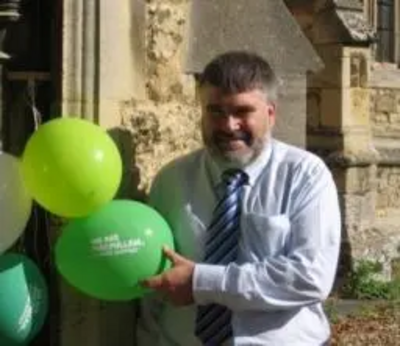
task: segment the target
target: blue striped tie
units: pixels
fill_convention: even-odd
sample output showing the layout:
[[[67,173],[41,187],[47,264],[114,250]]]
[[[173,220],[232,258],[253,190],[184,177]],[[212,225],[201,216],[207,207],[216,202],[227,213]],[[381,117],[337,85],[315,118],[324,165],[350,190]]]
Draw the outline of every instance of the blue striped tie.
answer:
[[[248,181],[248,175],[240,170],[228,170],[222,174],[222,182],[224,190],[222,197],[214,210],[213,219],[208,229],[205,247],[205,255],[204,262],[211,264],[221,264],[226,265],[236,260],[240,228],[240,203],[243,187]],[[207,346],[216,346],[227,340],[232,336],[231,317],[231,311],[223,306],[214,304],[203,306],[199,306],[197,313],[196,326],[195,335]]]

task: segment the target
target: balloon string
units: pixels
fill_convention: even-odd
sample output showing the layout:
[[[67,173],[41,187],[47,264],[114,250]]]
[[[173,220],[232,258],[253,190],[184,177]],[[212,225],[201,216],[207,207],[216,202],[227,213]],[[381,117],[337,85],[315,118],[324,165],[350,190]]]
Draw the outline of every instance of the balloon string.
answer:
[[[28,79],[27,83],[28,105],[30,108],[32,112],[35,130],[39,127],[42,122],[42,116],[39,110],[37,109],[36,104],[36,84],[35,79],[31,78],[32,79]]]
[[[42,123],[42,116],[36,105],[36,90],[37,84],[34,78],[27,79],[27,104],[30,109],[32,113],[35,132]],[[39,217],[37,207],[36,205],[33,205],[33,216],[32,214],[33,222],[32,229],[33,237],[33,256],[38,259],[41,257],[43,262],[46,263],[50,262],[51,257],[43,258],[40,253],[39,249],[41,241],[40,233]],[[46,223],[46,240],[49,245],[50,250],[51,241],[49,231],[50,233],[47,214],[45,211]],[[25,235],[22,236],[25,238]],[[22,250],[25,252],[25,249]]]

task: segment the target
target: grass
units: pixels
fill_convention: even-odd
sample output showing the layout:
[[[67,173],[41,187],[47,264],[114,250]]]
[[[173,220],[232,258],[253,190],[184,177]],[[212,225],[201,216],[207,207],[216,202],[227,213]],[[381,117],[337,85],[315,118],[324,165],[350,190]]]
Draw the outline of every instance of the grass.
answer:
[[[328,316],[331,322],[332,330],[331,346],[400,346],[400,277],[397,275],[395,279],[391,281],[384,281],[377,279],[382,268],[380,264],[372,261],[360,261],[352,273],[349,274],[345,284],[339,292],[338,297],[332,297],[326,302],[325,307]],[[344,299],[350,299],[357,303],[347,313],[343,313],[342,303]]]
[[[359,261],[354,270],[348,276],[346,280],[346,284],[342,287],[339,293],[342,298],[347,299],[376,300],[374,299],[395,301],[396,300],[400,300],[400,277],[390,281],[385,281],[377,279],[382,270],[382,265],[378,262],[363,260],[364,261]]]

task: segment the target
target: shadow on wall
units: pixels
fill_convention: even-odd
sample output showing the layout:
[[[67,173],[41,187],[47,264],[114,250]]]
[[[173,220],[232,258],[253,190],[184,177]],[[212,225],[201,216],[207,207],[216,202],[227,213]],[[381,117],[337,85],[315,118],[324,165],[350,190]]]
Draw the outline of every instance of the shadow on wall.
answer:
[[[118,127],[108,130],[108,134],[113,138],[121,154],[123,166],[123,173],[121,185],[116,197],[120,199],[132,199],[143,202],[146,200],[147,196],[146,191],[139,189],[139,186],[141,178],[140,169],[136,164],[135,151],[136,153],[133,135],[130,131]]]
[[[339,260],[337,273],[333,291],[333,295],[338,295],[340,296],[344,287],[348,283],[350,272],[351,274],[354,268],[354,263],[352,253],[352,248],[349,236],[348,226],[345,222],[346,218],[346,214],[345,201],[346,196],[340,191],[340,187],[338,185],[339,195],[339,199],[340,207],[342,214],[342,234]]]

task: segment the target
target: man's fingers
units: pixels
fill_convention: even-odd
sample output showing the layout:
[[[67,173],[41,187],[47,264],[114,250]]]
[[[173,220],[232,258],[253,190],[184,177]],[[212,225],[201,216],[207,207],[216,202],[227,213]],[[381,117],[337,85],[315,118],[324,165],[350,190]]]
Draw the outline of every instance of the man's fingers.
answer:
[[[151,289],[158,290],[162,288],[164,282],[163,277],[162,275],[158,275],[142,281],[141,284],[145,287]]]
[[[181,261],[183,261],[187,260],[176,252],[169,248],[165,246],[163,248],[163,252],[166,257],[170,260],[171,260],[173,264],[176,264]]]

